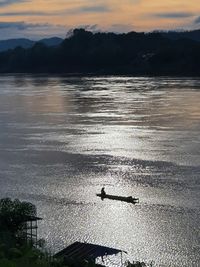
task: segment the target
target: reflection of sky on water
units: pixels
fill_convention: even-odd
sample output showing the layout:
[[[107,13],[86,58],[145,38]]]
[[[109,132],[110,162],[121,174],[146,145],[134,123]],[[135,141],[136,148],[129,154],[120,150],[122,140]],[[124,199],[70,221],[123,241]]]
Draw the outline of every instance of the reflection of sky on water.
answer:
[[[40,215],[44,217],[41,227],[41,235],[47,238],[49,244],[53,244],[58,248],[77,240],[99,243],[125,249],[136,259],[149,261],[154,260],[161,265],[174,266],[181,262],[181,266],[192,266],[199,260],[199,234],[198,230],[199,212],[199,185],[200,125],[199,121],[200,115],[200,81],[196,79],[144,78],[110,77],[106,78],[78,78],[18,76],[1,76],[0,81],[1,86],[0,95],[0,192],[2,196],[6,195],[32,201],[37,204]],[[108,192],[121,195],[132,195],[141,198],[141,205],[134,206],[124,203],[108,201],[101,201],[94,196],[103,184]]]

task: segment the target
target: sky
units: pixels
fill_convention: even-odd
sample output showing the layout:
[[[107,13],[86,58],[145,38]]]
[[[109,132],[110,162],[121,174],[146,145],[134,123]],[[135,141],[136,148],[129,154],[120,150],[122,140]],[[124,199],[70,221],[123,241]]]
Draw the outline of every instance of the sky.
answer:
[[[24,37],[36,40],[42,38],[56,36],[65,37],[67,33],[70,29],[82,27],[94,31],[106,31],[119,32],[140,31],[196,29],[200,28],[200,0],[0,0],[0,39],[6,39]]]

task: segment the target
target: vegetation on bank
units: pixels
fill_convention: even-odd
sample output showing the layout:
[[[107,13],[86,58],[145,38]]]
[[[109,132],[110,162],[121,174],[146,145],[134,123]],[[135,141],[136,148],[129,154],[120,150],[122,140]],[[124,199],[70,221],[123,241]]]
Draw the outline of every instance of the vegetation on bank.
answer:
[[[93,262],[82,262],[74,261],[66,265],[66,264],[63,258],[57,259],[55,258],[49,253],[44,250],[44,244],[43,240],[39,240],[38,242],[33,244],[27,237],[22,234],[26,226],[25,222],[28,218],[32,218],[36,216],[36,207],[32,203],[26,202],[22,202],[16,199],[13,202],[10,198],[0,199],[0,267],[102,267],[102,265],[98,265]],[[126,267],[144,267],[147,266],[143,263],[137,262],[133,263],[127,262]]]
[[[54,267],[64,266],[59,262],[51,259],[50,254],[43,252],[41,248],[40,249],[36,248],[36,244],[32,244],[27,238],[25,230],[26,230],[26,222],[27,218],[32,218],[36,216],[36,207],[32,203],[26,202],[22,202],[16,199],[13,202],[10,198],[0,199],[0,267],[50,267],[50,266]],[[37,245],[43,244],[40,240]]]
[[[53,47],[48,47],[42,43],[36,43],[32,48],[26,49],[18,47],[13,50],[0,53],[0,73],[14,72],[47,73],[60,73],[71,74],[75,73],[84,74],[117,74],[152,75],[200,75],[200,42],[195,40],[187,39],[184,34],[182,39],[177,39],[170,35],[165,35],[161,33],[140,33],[132,32],[125,34],[103,33],[94,33],[81,29],[75,29],[70,37],[64,40],[60,45]]]

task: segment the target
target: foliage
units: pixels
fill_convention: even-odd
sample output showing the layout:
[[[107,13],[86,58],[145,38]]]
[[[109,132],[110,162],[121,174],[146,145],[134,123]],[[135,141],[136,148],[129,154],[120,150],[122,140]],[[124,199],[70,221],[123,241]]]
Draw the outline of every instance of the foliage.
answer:
[[[39,250],[35,248],[24,245],[24,246],[18,248],[14,248],[6,249],[2,247],[4,246],[0,246],[0,267],[64,267],[63,262],[55,260],[52,259],[48,254],[44,253],[43,253]]]
[[[132,32],[125,34],[103,33],[94,33],[81,29],[75,29],[72,33],[69,38],[65,39],[59,46],[52,47],[48,47],[41,43],[36,43],[32,48],[26,49],[18,47],[13,50],[0,53],[0,72],[24,72],[39,73],[43,72],[50,73],[76,73],[115,74],[137,74],[167,75],[171,74],[178,75],[200,75],[200,42],[189,39],[180,39],[172,38],[170,34],[156,33],[148,33],[150,34]]]
[[[36,215],[36,207],[32,204],[28,202],[21,202],[17,199],[13,200],[13,201],[9,198],[5,198],[0,200],[0,240],[5,240],[3,241],[10,240],[11,242],[12,238],[13,238],[17,236],[18,231],[23,229],[24,225],[24,221],[25,221],[27,217],[34,216]]]

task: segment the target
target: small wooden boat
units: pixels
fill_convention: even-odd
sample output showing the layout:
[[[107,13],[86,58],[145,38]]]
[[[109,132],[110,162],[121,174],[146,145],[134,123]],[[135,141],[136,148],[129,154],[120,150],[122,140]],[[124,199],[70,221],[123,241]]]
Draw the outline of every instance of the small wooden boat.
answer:
[[[131,196],[128,197],[118,196],[106,194],[96,194],[99,198],[100,196],[102,200],[106,198],[108,199],[120,201],[126,202],[134,204],[139,203],[139,198],[134,198]]]

